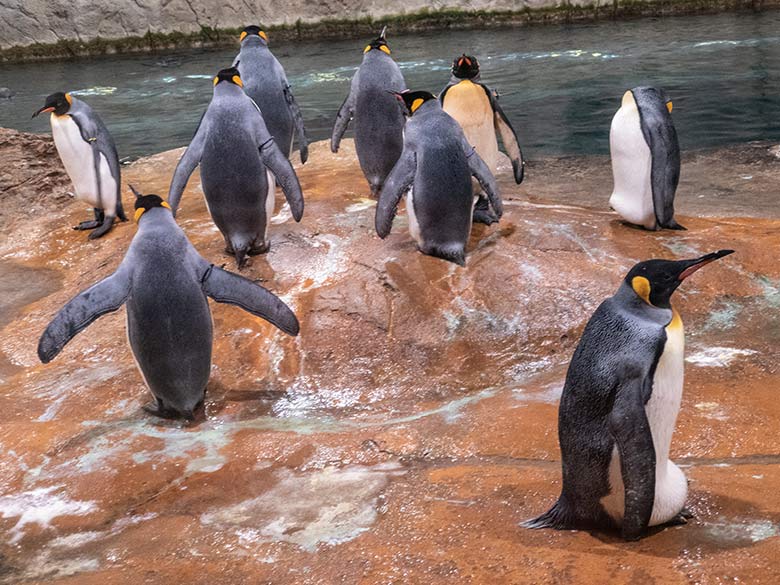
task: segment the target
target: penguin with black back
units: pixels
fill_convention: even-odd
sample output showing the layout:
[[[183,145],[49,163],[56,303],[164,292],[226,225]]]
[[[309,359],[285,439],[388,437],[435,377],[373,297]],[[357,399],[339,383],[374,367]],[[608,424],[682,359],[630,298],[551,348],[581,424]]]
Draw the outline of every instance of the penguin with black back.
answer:
[[[617,529],[627,541],[641,538],[649,527],[685,522],[690,516],[684,508],[687,495],[687,482],[683,471],[669,459],[671,440],[682,397],[684,365],[684,329],[679,313],[671,306],[671,296],[684,280],[702,267],[734,252],[722,250],[695,259],[675,261],[654,259],[638,263],[628,273],[616,293],[599,306],[587,324],[570,363],[560,403],[558,430],[562,459],[563,487],[559,499],[549,511],[523,524],[529,528],[580,529]]]
[[[372,198],[378,197],[385,180],[400,156],[403,148],[403,131],[405,119],[391,92],[401,92],[407,89],[400,69],[391,56],[391,50],[386,42],[386,26],[379,36],[365,47],[362,63],[353,77],[349,94],[339,109],[331,136],[331,152],[338,152],[341,139],[349,123],[354,118],[355,146],[360,166],[369,184]]]
[[[132,352],[144,380],[156,400],[144,409],[160,417],[192,419],[196,410],[203,401],[211,367],[213,329],[208,297],[218,302],[232,304],[269,322],[286,333],[295,336],[299,331],[298,320],[284,302],[263,287],[211,264],[196,251],[175,221],[169,204],[156,194],[142,195],[133,189],[136,196],[135,213],[138,229],[124,258],[115,272],[70,300],[56,315],[39,339],[38,354],[41,362],[47,363],[56,357],[70,340],[101,316],[127,305],[127,335]]]
[[[99,238],[111,230],[115,219],[126,221],[120,195],[121,177],[118,153],[113,139],[99,115],[87,104],[68,93],[58,92],[48,96],[43,106],[33,114],[33,118],[43,113],[50,113],[50,120],[54,142],[65,169],[72,181],[76,198],[90,204],[94,210],[94,220],[82,222],[72,229],[79,230],[90,230],[89,239]]]
[[[494,177],[482,159],[467,139],[458,123],[443,111],[435,96],[425,90],[395,94],[400,104],[410,117],[405,127],[403,152],[384,185],[377,206],[375,225],[378,235],[383,238],[389,234],[399,201],[406,194],[406,208],[409,219],[409,231],[423,253],[445,259],[460,265],[465,265],[465,247],[471,231],[474,201],[471,177],[475,177],[485,192],[498,219],[503,213],[502,203]]]
[[[295,171],[268,131],[261,113],[254,101],[243,90],[243,83],[237,69],[229,68],[220,71],[214,78],[213,98],[202,118],[193,138],[177,166],[169,190],[168,201],[176,214],[184,188],[195,168],[200,165],[201,182],[210,214],[225,239],[227,253],[234,256],[239,269],[243,266],[246,256],[266,253],[271,246],[267,236],[268,225],[274,209],[275,178],[281,185],[295,221],[300,221],[304,208],[303,194]]]

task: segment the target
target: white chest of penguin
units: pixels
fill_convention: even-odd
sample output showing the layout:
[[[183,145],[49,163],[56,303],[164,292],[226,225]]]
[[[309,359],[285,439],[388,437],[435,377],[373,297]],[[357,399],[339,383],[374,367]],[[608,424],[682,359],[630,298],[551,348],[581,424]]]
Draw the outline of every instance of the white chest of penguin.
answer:
[[[614,188],[609,202],[611,207],[628,222],[651,229],[655,227],[656,222],[652,191],[652,155],[643,135],[639,111],[632,94],[623,98],[623,104],[613,118],[610,133],[610,147],[614,184]]]
[[[680,408],[684,377],[684,328],[680,317],[675,313],[672,323],[666,327],[667,339],[655,370],[651,397],[645,405],[645,409],[652,435],[656,458],[655,497],[649,526],[659,525],[670,521],[683,509],[687,495],[687,481],[683,473],[668,457],[677,416]],[[619,521],[623,519],[625,499],[619,453],[615,446],[610,464],[609,473],[610,494],[602,499],[602,504],[609,515]]]
[[[52,114],[51,119],[52,135],[61,160],[73,184],[76,197],[87,202],[94,207],[106,209],[113,212],[115,205],[116,184],[104,155],[100,154],[100,168],[101,189],[99,190],[96,178],[93,149],[91,145],[82,138],[79,128],[70,115],[58,116]],[[102,191],[102,202],[100,195]]]
[[[461,126],[469,142],[477,151],[489,167],[495,172],[498,155],[497,139],[493,119],[493,111],[489,99],[480,85],[465,80],[449,88],[444,101],[443,110],[455,119]]]

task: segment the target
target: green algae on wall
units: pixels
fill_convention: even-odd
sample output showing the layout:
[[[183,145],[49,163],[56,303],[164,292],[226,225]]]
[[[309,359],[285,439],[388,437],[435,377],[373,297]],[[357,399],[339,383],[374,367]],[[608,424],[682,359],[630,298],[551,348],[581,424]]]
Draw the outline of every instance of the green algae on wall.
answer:
[[[761,10],[780,7],[780,0],[608,0],[580,4],[564,1],[536,8],[524,7],[518,10],[467,10],[450,8],[430,9],[378,18],[338,19],[323,19],[309,22],[299,19],[293,24],[279,24],[265,27],[275,40],[290,40],[359,37],[373,35],[380,25],[388,25],[397,33],[439,29],[493,28],[534,24],[548,24],[646,16],[661,16],[741,10]],[[198,32],[148,32],[141,36],[128,36],[120,38],[64,39],[54,43],[37,43],[15,46],[0,50],[0,62],[10,62],[138,52],[151,52],[184,48],[225,47],[237,44],[240,28],[217,28],[202,26]]]

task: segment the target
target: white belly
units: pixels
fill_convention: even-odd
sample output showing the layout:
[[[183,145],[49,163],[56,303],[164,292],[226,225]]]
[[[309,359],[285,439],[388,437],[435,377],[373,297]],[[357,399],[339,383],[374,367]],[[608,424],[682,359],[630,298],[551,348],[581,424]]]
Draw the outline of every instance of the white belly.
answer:
[[[268,187],[265,204],[266,216],[266,222],[264,236],[264,238],[267,242],[267,233],[271,218],[274,214],[275,200],[275,189],[276,185],[275,181],[275,177],[271,172],[267,170],[267,175]]]
[[[623,105],[614,116],[610,132],[610,147],[614,184],[614,189],[609,202],[611,207],[628,222],[651,229],[655,227],[656,221],[652,196],[651,175],[652,159],[651,152],[642,134],[639,113],[632,96],[630,100],[624,98]]]
[[[116,193],[117,185],[111,173],[107,160],[104,155],[100,153],[100,163],[99,167],[101,186],[99,191],[96,177],[92,146],[83,140],[78,127],[70,116],[58,116],[51,114],[51,125],[54,142],[64,166],[73,184],[76,198],[87,202],[94,207],[104,209],[108,215],[114,215],[116,206]]]
[[[413,187],[407,192],[406,205],[409,227],[409,231],[414,240],[420,245],[423,244],[419,226],[414,209],[413,200]]]
[[[687,481],[682,471],[668,458],[672,435],[680,406],[683,386],[684,359],[684,329],[678,316],[671,326],[667,327],[667,341],[655,372],[652,395],[645,408],[653,439],[656,456],[656,475],[654,503],[650,526],[663,524],[671,520],[683,509],[687,494]],[[610,494],[602,499],[602,504],[609,515],[618,522],[622,521],[624,513],[624,491],[618,451],[615,446],[610,464],[609,472]]]

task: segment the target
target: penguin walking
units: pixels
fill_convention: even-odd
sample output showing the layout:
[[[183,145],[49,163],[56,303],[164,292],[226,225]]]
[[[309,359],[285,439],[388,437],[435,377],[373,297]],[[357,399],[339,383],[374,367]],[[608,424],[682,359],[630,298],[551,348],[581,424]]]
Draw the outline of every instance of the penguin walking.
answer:
[[[392,93],[406,91],[406,85],[400,69],[391,56],[391,51],[386,43],[386,26],[379,36],[364,48],[363,61],[353,77],[349,94],[339,109],[331,136],[331,152],[338,152],[340,141],[350,121],[355,119],[355,146],[360,166],[369,184],[372,197],[378,197],[385,180],[397,161],[403,148],[403,131],[405,119]]]
[[[685,523],[687,483],[683,472],[668,458],[672,435],[682,396],[684,361],[684,333],[682,320],[670,302],[671,295],[684,280],[706,264],[732,253],[732,250],[721,250],[696,259],[676,261],[651,260],[638,263],[628,273],[615,295],[602,303],[586,325],[569,367],[559,409],[559,438],[562,458],[563,488],[559,499],[549,511],[523,524],[530,528],[580,529],[600,528],[619,529],[626,540],[639,539],[648,527],[672,523]]]
[[[226,241],[226,253],[234,255],[239,270],[243,265],[246,256],[266,253],[271,246],[267,238],[268,224],[274,208],[275,177],[281,185],[295,220],[300,221],[304,208],[303,196],[298,179],[289,161],[279,148],[267,129],[260,111],[254,101],[244,93],[238,69],[230,68],[221,71],[213,79],[214,87],[213,98],[201,120],[192,140],[177,166],[169,190],[168,198],[175,215],[184,188],[195,168],[200,165],[201,182],[210,214]]]
[[[211,264],[200,256],[175,221],[168,204],[156,194],[142,195],[136,192],[135,213],[138,230],[122,262],[113,274],[76,296],[63,307],[47,327],[39,340],[38,355],[43,364],[50,362],[72,338],[101,316],[127,305],[127,330],[129,342],[138,367],[156,401],[145,410],[162,417],[192,419],[194,412],[203,401],[211,367],[212,337],[212,321],[207,296],[220,303],[233,304],[268,321],[289,335],[298,335],[299,324],[293,312],[277,297],[263,287]]]
[[[498,93],[482,83],[478,60],[474,57],[464,54],[453,61],[452,76],[448,85],[444,88],[439,97],[443,110],[454,118],[461,126],[467,139],[494,174],[497,170],[498,160],[498,141],[497,134],[500,135],[504,150],[512,162],[515,181],[518,185],[523,181],[525,164],[520,146],[514,129],[499,104]],[[499,220],[489,209],[489,203],[475,183],[475,194],[479,196],[474,211],[473,221],[489,225]]]
[[[623,94],[621,106],[613,118],[610,133],[610,147],[614,184],[614,189],[609,202],[611,207],[627,222],[651,230],[669,229],[680,230],[686,229],[674,220],[674,199],[680,175],[680,151],[678,139],[671,115],[673,106],[663,89],[648,87],[637,87]]]
[[[461,128],[455,120],[443,111],[435,96],[427,92],[417,91],[397,94],[410,116],[404,131],[404,147],[401,156],[384,184],[378,203],[375,220],[376,231],[382,239],[389,234],[400,198],[405,194],[410,233],[423,253],[442,258],[461,265],[465,265],[465,247],[471,231],[474,198],[471,177],[475,176],[484,190],[497,217],[501,217],[503,211],[502,204],[494,178],[487,166],[467,140]]]
[[[73,184],[76,198],[88,202],[94,209],[95,220],[83,221],[72,229],[79,230],[92,230],[88,239],[97,239],[111,230],[115,217],[122,221],[127,221],[122,205],[120,191],[121,184],[119,159],[114,141],[98,114],[86,103],[73,97],[68,93],[58,92],[48,96],[43,107],[32,114],[33,119],[42,113],[51,112],[50,119],[54,143],[65,168]]]
[[[260,27],[253,25],[245,28],[240,35],[241,48],[233,64],[239,71],[245,92],[253,99],[260,109],[269,132],[283,153],[289,157],[292,153],[294,133],[296,135],[300,153],[301,163],[305,163],[308,157],[308,143],[300,109],[294,97],[284,69],[268,47],[268,36]]]

